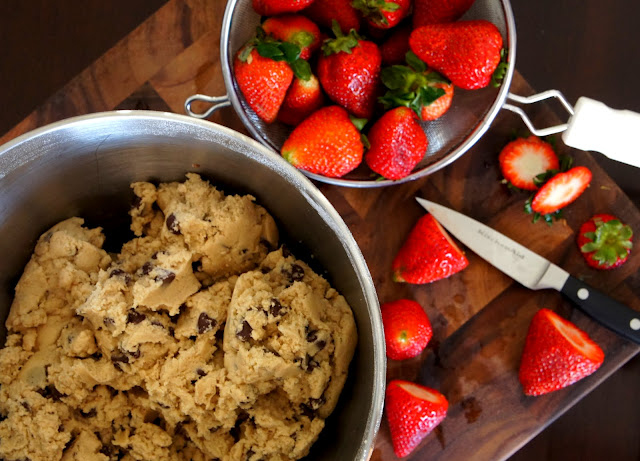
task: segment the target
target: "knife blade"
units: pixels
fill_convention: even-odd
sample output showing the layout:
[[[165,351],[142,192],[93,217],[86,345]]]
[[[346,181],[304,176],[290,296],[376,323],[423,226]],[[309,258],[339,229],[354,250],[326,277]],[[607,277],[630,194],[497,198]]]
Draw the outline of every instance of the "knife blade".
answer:
[[[435,217],[438,222],[467,247],[498,269],[529,289],[554,289],[565,295],[584,312],[598,322],[627,339],[640,344],[640,313],[606,295],[573,276],[558,266],[522,245],[484,224],[454,210],[424,199],[415,197],[419,204]]]

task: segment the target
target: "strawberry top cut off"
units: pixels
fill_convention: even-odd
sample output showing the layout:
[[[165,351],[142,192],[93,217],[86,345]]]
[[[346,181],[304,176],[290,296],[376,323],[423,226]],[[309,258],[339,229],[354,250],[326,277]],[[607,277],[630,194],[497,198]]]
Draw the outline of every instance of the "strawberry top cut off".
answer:
[[[618,267],[624,263],[628,258],[631,251],[632,245],[631,241],[633,233],[630,226],[623,224],[619,219],[612,215],[608,214],[597,214],[581,225],[578,233],[577,242],[582,254],[589,266],[598,269],[606,270]]]
[[[559,170],[559,164],[558,158],[550,144],[534,136],[526,138],[519,138],[508,143],[502,150],[499,155],[499,163],[501,171],[505,179],[514,186],[520,189],[527,190],[534,190],[539,189],[534,180],[537,176],[544,173],[549,170]]]

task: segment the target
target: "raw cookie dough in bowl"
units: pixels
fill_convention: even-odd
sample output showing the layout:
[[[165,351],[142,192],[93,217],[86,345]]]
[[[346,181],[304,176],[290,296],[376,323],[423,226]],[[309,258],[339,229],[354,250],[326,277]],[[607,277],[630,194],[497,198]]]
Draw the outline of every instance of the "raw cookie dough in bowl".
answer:
[[[0,454],[6,459],[298,459],[367,460],[381,419],[385,377],[384,342],[374,286],[359,249],[339,215],[311,183],[281,159],[268,155],[258,143],[223,127],[177,115],[146,112],[113,112],[71,119],[29,133],[0,148],[0,243],[3,251],[0,304],[7,328],[1,330],[0,373]]]

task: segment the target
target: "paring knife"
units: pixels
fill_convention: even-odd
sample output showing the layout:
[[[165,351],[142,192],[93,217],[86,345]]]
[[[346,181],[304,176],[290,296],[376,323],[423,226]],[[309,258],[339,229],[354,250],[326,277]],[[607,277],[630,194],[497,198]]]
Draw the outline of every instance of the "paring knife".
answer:
[[[622,336],[640,345],[640,313],[618,302],[581,281],[553,263],[493,229],[465,215],[443,206],[420,198],[415,198],[435,219],[460,241],[488,262],[527,288],[534,290],[552,288],[564,294],[584,312],[603,325]]]

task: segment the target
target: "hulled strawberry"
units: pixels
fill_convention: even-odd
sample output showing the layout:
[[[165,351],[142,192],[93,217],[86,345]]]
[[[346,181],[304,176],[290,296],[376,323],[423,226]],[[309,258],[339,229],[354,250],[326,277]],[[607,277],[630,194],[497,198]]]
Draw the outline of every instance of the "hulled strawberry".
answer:
[[[284,143],[281,150],[282,156],[291,164],[301,169],[314,173],[330,177],[340,177],[351,171],[361,163],[364,149],[359,129],[344,108],[335,105],[321,108],[313,113],[294,129]]]
[[[328,28],[333,28],[333,20],[338,23],[343,33],[347,33],[352,29],[359,32],[361,25],[361,15],[352,5],[352,0],[314,0],[312,4],[302,12],[314,22],[320,26]]]
[[[414,0],[413,18],[413,27],[415,28],[430,24],[443,23],[451,23],[457,21],[473,4],[475,0]]]
[[[282,105],[278,113],[277,119],[286,124],[296,126],[312,113],[324,105],[325,98],[317,78],[313,75],[307,80],[295,77],[288,90]]]
[[[391,1],[385,0],[353,0],[352,4],[356,9],[360,11],[365,19],[372,27],[382,29],[388,29],[394,27],[403,19],[407,16],[411,7],[411,0],[395,0]]]
[[[623,223],[615,216],[608,214],[596,214],[581,225],[577,238],[577,244],[588,265],[596,269],[608,270],[618,267],[627,260],[631,251],[633,231],[630,226]]]
[[[312,4],[314,0],[252,0],[253,9],[261,16],[272,16],[287,13],[293,13],[302,10]]]
[[[500,33],[496,26],[487,20],[472,20],[441,24],[433,24],[419,27],[413,30],[410,36],[409,42],[411,50],[430,67],[447,77],[454,85],[464,89],[475,89],[487,87],[502,58],[501,54],[503,41]]]
[[[433,389],[418,384],[403,380],[393,380],[388,383],[386,390],[385,409],[395,454],[400,458],[409,455],[429,433],[445,419],[448,408],[448,402],[445,396]]]
[[[536,396],[548,393],[568,386],[595,372],[603,362],[604,356],[602,349],[583,332],[570,322],[548,309],[542,309],[534,315],[529,327],[521,360],[519,372],[519,379],[526,395]]]
[[[402,299],[386,303],[381,306],[381,313],[383,323],[387,356],[393,360],[403,360],[417,356],[425,349],[433,334],[431,324],[426,313],[420,304],[412,300]]]
[[[585,190],[588,186],[592,178],[592,174],[590,170],[583,166],[570,168],[568,171],[559,173],[555,175],[541,186],[534,196],[530,206],[533,211],[542,215],[552,214],[568,205],[577,199]]]
[[[407,65],[395,65],[384,68],[381,72],[381,80],[388,91],[379,99],[386,109],[402,106],[412,108],[422,121],[432,121],[444,115],[450,107],[452,102],[454,91],[453,85],[448,80],[438,73],[427,68],[426,64],[412,52],[406,52]]]
[[[315,23],[306,17],[300,14],[287,14],[285,15],[270,17],[263,22],[262,27],[267,34],[281,41],[291,43],[297,45],[300,49],[300,59],[307,60],[321,45],[319,28]]]
[[[380,48],[382,59],[382,63],[387,66],[404,64],[406,54],[409,50],[409,39],[412,29],[409,25],[401,25],[392,31],[392,32],[385,41],[381,44]]]
[[[365,156],[366,163],[373,171],[388,179],[396,180],[406,177],[424,157],[428,146],[428,140],[413,111],[406,107],[398,107],[383,114],[371,128],[368,134],[368,139],[370,146]]]
[[[426,214],[420,218],[411,231],[392,263],[393,279],[397,282],[406,282],[416,284],[424,284],[446,278],[461,271],[468,266],[468,261],[464,254],[447,233],[431,214]]]
[[[499,164],[503,177],[511,184],[517,188],[525,190],[537,190],[538,186],[535,181],[536,177],[550,170],[558,170],[560,166],[558,158],[552,146],[548,143],[535,136],[530,136],[526,138],[519,138],[508,143],[501,151],[499,155]]]
[[[363,39],[353,30],[346,35],[342,34],[339,26],[334,22],[333,32],[337,38],[325,41],[322,47],[322,53],[318,61],[318,77],[325,92],[332,101],[343,106],[356,117],[370,119],[373,113],[381,85],[380,81],[381,55],[378,46],[374,43]]]

